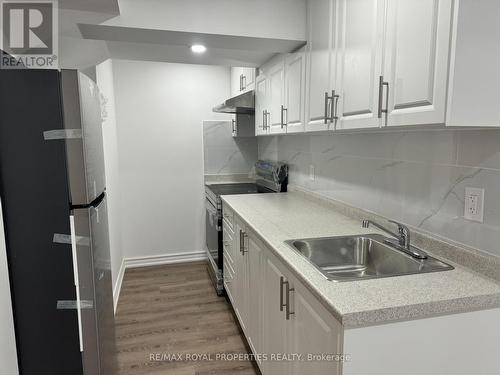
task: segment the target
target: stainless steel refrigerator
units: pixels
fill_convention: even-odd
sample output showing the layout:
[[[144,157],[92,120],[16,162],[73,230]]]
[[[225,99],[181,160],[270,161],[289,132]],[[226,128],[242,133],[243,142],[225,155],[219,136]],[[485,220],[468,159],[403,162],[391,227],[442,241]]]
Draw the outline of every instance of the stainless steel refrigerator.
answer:
[[[116,369],[113,304],[106,198],[100,95],[96,84],[85,75],[69,70],[58,71],[40,70],[1,70],[0,75],[0,194],[3,205],[4,226],[12,294],[15,327],[20,373],[24,375],[58,374],[113,375]]]

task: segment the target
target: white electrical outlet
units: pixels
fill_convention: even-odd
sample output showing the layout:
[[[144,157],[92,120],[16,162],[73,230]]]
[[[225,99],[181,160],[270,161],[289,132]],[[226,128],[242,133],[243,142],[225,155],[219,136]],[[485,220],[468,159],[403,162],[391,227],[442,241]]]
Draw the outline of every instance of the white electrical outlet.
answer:
[[[482,223],[484,219],[484,197],[485,189],[480,188],[465,187],[465,199],[464,218],[470,220],[480,222]]]
[[[314,165],[310,165],[309,170],[309,177],[311,181],[314,181],[315,179],[315,169]]]

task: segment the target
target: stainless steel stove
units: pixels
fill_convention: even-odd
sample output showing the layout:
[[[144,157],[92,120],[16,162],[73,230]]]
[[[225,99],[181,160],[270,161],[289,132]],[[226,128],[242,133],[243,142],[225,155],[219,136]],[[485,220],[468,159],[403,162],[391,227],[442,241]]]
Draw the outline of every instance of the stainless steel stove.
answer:
[[[255,165],[256,176],[257,176],[255,183],[237,183],[209,184],[205,185],[206,225],[206,237],[207,253],[210,265],[209,269],[218,295],[223,295],[223,250],[222,227],[222,203],[221,196],[226,195],[248,194],[273,193],[286,192],[288,180],[288,168],[286,164],[277,162],[265,161],[258,161]]]

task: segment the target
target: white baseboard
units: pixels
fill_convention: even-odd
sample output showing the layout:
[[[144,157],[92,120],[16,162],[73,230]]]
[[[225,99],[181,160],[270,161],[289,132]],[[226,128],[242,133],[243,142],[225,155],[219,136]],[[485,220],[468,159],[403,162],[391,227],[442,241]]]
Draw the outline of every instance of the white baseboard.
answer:
[[[124,258],[122,262],[113,292],[115,314],[117,307],[125,270],[131,268],[135,268],[159,265],[181,263],[185,263],[206,260],[207,258],[206,251],[199,251],[197,252],[181,253],[139,257]]]
[[[165,254],[153,256],[136,257],[126,258],[124,260],[125,264],[125,268],[133,268],[167,264],[190,262],[205,260],[207,257],[205,251],[201,251],[197,252],[184,253],[170,254]]]

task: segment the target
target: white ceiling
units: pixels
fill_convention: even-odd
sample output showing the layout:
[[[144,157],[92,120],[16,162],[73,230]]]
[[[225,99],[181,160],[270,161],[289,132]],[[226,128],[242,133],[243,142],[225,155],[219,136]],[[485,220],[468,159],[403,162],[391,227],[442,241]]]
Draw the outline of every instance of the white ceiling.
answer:
[[[152,0],[60,0],[60,65],[66,68],[85,68],[101,62],[108,58],[233,66],[259,66],[277,53],[290,52],[304,44],[306,27],[305,0],[170,0],[166,1]],[[194,55],[188,47],[196,43],[205,44],[209,49],[202,55]],[[235,20],[235,15],[243,18]],[[280,17],[273,16],[280,13]]]

